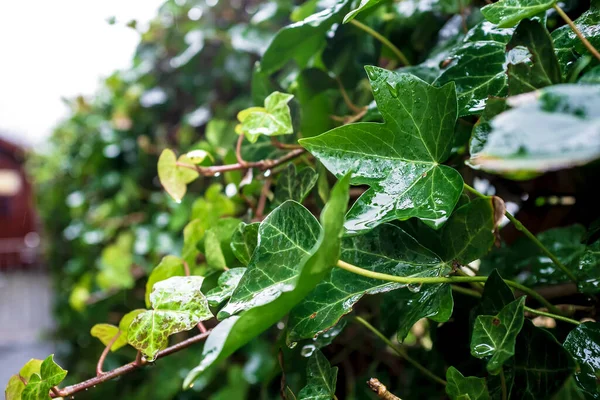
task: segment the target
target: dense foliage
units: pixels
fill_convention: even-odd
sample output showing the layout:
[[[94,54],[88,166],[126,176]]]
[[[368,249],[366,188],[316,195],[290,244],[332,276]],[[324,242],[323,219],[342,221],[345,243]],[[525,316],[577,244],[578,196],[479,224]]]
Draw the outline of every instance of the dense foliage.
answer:
[[[68,373],[52,358],[29,361],[7,385],[6,398],[24,400],[77,395],[93,398],[330,399],[395,398],[505,399],[600,398],[600,326],[595,322],[600,280],[600,225],[595,191],[600,145],[600,8],[598,1],[502,0],[487,4],[458,0],[351,1],[311,0],[297,6],[286,1],[183,1],[167,2],[147,29],[140,28],[141,38],[132,69],[111,75],[94,100],[75,99],[71,118],[59,126],[48,149],[30,160],[48,239],[48,259],[55,278],[57,335],[65,343],[57,357]]]

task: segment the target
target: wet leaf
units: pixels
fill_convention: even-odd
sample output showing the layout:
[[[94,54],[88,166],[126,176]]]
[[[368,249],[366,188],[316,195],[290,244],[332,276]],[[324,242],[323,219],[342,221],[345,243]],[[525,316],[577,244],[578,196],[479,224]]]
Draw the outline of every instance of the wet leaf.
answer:
[[[469,377],[465,377],[455,368],[451,366],[446,373],[446,379],[448,383],[446,387],[446,392],[451,400],[489,400],[490,396],[487,388],[487,384],[485,378]]]
[[[562,83],[561,71],[555,54],[551,37],[546,28],[537,21],[525,19],[518,26],[511,40],[507,46],[507,51],[516,51],[520,49],[526,48],[529,53],[526,59],[508,66],[508,77],[509,95],[515,95],[525,93],[548,86],[555,84]]]
[[[450,267],[435,254],[421,245],[413,238],[398,227],[387,224],[383,224],[364,235],[346,238],[342,241],[342,250],[341,259],[352,264],[371,271],[399,276],[441,276],[450,272]],[[365,295],[381,293],[404,287],[406,285],[364,277],[335,267],[328,278],[317,286],[301,303],[292,310],[288,324],[288,341],[295,341],[316,336],[335,325],[342,316],[352,311],[352,307]],[[416,297],[423,303],[415,302],[413,306],[415,314],[435,314],[439,309],[430,310],[427,299],[440,290],[440,285],[432,285],[417,295],[404,288],[409,298]],[[393,294],[394,298],[403,298],[402,294]]]
[[[157,168],[160,181],[167,193],[177,202],[181,202],[181,201],[187,190],[187,184],[193,181],[199,176],[198,172],[192,169],[181,167],[177,165],[178,160],[174,152],[169,149],[164,149],[159,158]],[[188,159],[185,155],[181,155],[179,161],[189,165],[194,165],[192,161]]]
[[[316,350],[309,360],[307,367],[307,383],[305,387],[301,389],[298,395],[298,400],[331,400],[335,395],[338,368],[330,366],[329,362],[321,352],[320,350]]]
[[[490,121],[491,130],[481,151],[470,159],[470,165],[491,172],[506,174],[515,174],[519,172],[545,172],[585,164],[600,157],[600,92],[600,88],[592,85],[571,85],[563,84],[547,87],[535,92],[509,98],[508,103],[513,108],[498,115]]]
[[[302,270],[303,265],[313,256],[321,228],[318,222],[310,212],[300,204],[293,201],[287,201],[270,213],[260,224],[258,236],[258,245],[253,254],[247,269],[233,293],[229,302],[218,314],[219,320],[239,312],[272,302],[284,292],[293,290]]]
[[[485,284],[480,304],[477,310],[478,314],[487,315],[493,315],[497,314],[506,306],[515,300],[513,292],[510,288],[504,281],[496,269],[489,276]]]
[[[485,315],[479,315],[476,319],[471,340],[471,354],[478,358],[489,358],[487,361],[487,370],[492,374],[497,375],[505,362],[515,354],[515,344],[517,336],[523,326],[524,316],[524,304],[525,298],[523,297],[510,303],[506,306],[495,316]]]
[[[347,23],[354,19],[358,14],[367,10],[381,3],[382,3],[383,0],[361,0],[357,7],[352,10],[346,14],[343,20],[343,23]]]
[[[592,398],[596,399],[600,399],[600,382],[597,380],[600,375],[600,323],[594,322],[585,322],[571,331],[565,340],[564,347],[572,356],[578,364],[578,368],[575,374],[575,380],[580,389]]]
[[[497,115],[508,109],[505,98],[489,98],[487,101],[486,106],[476,124],[474,125],[469,145],[469,151],[472,157],[476,157],[483,149],[488,139],[488,137],[492,129],[490,122]]]
[[[204,346],[201,363],[193,369],[184,380],[184,387],[188,387],[203,371],[234,353],[239,348],[276,323],[282,318],[312,290],[319,282],[323,280],[340,256],[340,245],[343,228],[344,212],[349,200],[349,183],[350,179],[349,175],[340,180],[332,190],[330,200],[325,207],[321,215],[321,221],[323,228],[314,247],[311,251],[313,255],[302,265],[300,276],[295,283],[293,290],[285,292],[268,304],[245,311],[239,316],[229,317],[214,328]]]
[[[150,301],[152,309],[139,314],[130,324],[127,336],[130,344],[141,352],[150,360],[154,360],[159,351],[167,347],[169,336],[175,333],[192,329],[200,322],[212,317],[207,300],[201,292],[203,278],[198,276],[180,277],[176,276],[156,283],[150,296]]]
[[[97,324],[93,326],[90,332],[91,336],[96,337],[106,346],[110,343],[117,334],[119,334],[119,336],[111,347],[111,351],[116,351],[127,344],[127,333],[130,325],[137,315],[145,311],[144,309],[136,309],[124,315],[121,320],[118,327],[111,324],[101,323],[103,324]]]
[[[348,10],[349,0],[341,0],[331,7],[320,12],[309,16],[305,19],[282,28],[276,35],[265,52],[261,62],[261,71],[267,74],[272,74],[282,67],[289,61],[293,59],[301,67],[305,67],[309,60],[317,54],[325,45],[325,33],[330,29],[333,24],[340,23]]]
[[[258,232],[260,223],[254,223],[248,224],[241,222],[231,238],[231,249],[239,261],[246,266],[248,265],[257,245],[258,237]]]
[[[208,301],[211,306],[215,307],[219,305],[230,298],[233,292],[238,285],[242,277],[246,270],[246,268],[233,268],[223,272],[219,277],[218,282],[218,287],[211,289],[206,295]]]
[[[457,171],[440,163],[446,160],[451,150],[456,114],[455,85],[449,84],[441,88],[435,88],[412,75],[396,73],[375,67],[366,66],[367,71],[378,107],[386,122],[382,124],[376,123],[356,123],[340,127],[313,138],[304,139],[299,142],[314,155],[335,175],[340,176],[352,170],[352,184],[366,184],[370,187],[355,203],[347,215],[346,229],[352,233],[366,231],[386,221],[416,217],[435,228],[440,227],[449,216],[461,193],[463,182]]]
[[[600,292],[600,276],[597,274],[600,269],[600,241],[596,241],[596,242],[588,246],[585,250],[579,261],[577,268],[574,273],[578,279],[578,288],[583,293],[592,294],[596,294]]]
[[[495,3],[482,7],[481,11],[485,18],[492,23],[497,24],[499,28],[507,28],[515,26],[523,19],[530,18],[551,8],[554,4],[556,0],[501,0]]]
[[[290,94],[274,92],[264,99],[264,107],[253,107],[240,111],[237,116],[240,123],[236,128],[236,133],[244,135],[249,142],[255,143],[260,135],[273,137],[293,133],[292,121],[289,106],[288,104],[294,96]]]
[[[507,56],[505,52],[506,45],[511,39],[514,29],[500,29],[489,22],[485,21],[470,29],[460,45],[456,47],[448,56],[450,63],[433,84],[443,85],[453,81],[456,86],[459,116],[474,114],[478,113],[485,108],[486,102],[489,96],[504,97],[507,93]]]
[[[553,39],[555,50],[562,72],[563,76],[567,76],[575,65],[575,61],[582,55],[590,55],[589,51],[583,44],[574,32],[567,24],[553,31],[551,35]],[[591,8],[574,21],[575,26],[590,43],[597,49],[600,47],[600,36],[597,32],[597,28],[600,23],[600,2],[596,0],[591,1]]]
[[[174,276],[185,276],[185,270],[183,262],[179,257],[168,255],[161,259],[160,263],[153,269],[148,278],[146,285],[145,299],[146,307],[150,308],[150,297],[154,284]]]
[[[24,400],[39,400],[46,399],[50,396],[48,394],[51,388],[58,385],[66,377],[67,372],[54,362],[53,355],[49,355],[41,364],[39,373],[33,373],[23,391],[21,397]]]
[[[581,77],[578,82],[580,84],[600,84],[600,66],[595,66],[597,67],[592,68]]]
[[[275,193],[274,204],[280,204],[287,200],[293,200],[301,203],[310,192],[316,183],[318,176],[312,168],[308,167],[303,169],[298,173],[294,164],[293,163],[289,163],[287,168],[280,175],[276,186]]]

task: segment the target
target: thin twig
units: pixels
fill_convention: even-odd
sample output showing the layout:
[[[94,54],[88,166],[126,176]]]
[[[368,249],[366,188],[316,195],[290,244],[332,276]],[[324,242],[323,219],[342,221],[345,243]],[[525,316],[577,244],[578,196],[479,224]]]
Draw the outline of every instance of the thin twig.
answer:
[[[290,144],[282,143],[275,138],[276,137],[271,137],[271,142],[276,148],[284,150],[289,150],[300,149],[304,148],[300,145],[296,144]]]
[[[266,202],[271,184],[272,182],[272,178],[268,177],[265,181],[262,188],[260,197],[259,199],[255,216],[255,220],[262,220],[262,219],[264,215],[264,211],[266,206]]]
[[[352,102],[341,81],[339,77],[335,76],[335,79],[337,83],[340,90],[340,92],[344,101],[350,110],[354,113],[359,113],[362,109],[363,108],[357,106]]]
[[[200,167],[200,166],[177,162],[176,165],[185,168],[191,169],[196,171],[203,176],[213,176],[225,172],[248,169],[249,168],[256,168],[262,171],[268,170],[293,159],[305,153],[306,149],[300,148],[302,149],[295,149],[278,159],[272,160],[263,160],[255,162],[246,162],[246,166],[239,163],[215,166],[207,167]]]
[[[574,23],[562,9],[558,4],[554,3],[553,7],[561,17],[570,27],[573,31],[579,38],[587,49],[600,61],[600,54],[597,49],[593,46],[581,32]]]
[[[506,381],[503,368],[501,366],[500,372],[501,388],[502,392],[501,397],[502,395],[502,400],[507,400],[508,396],[507,389]]]
[[[247,166],[248,163],[244,160],[241,154],[241,147],[244,139],[244,135],[239,135],[236,145],[236,150],[235,152],[236,158],[239,164],[243,166]]]
[[[76,393],[90,388],[107,381],[126,374],[143,366],[148,363],[141,357],[139,364],[137,360],[107,372],[102,375],[58,390],[58,394],[51,393],[50,397],[54,398],[70,396]],[[165,349],[159,352],[156,359],[159,359],[179,351],[203,340],[211,333],[209,332],[199,334]]]
[[[388,391],[385,385],[380,382],[377,378],[371,378],[367,383],[371,390],[375,392],[379,398],[386,400],[402,400],[396,396],[392,393]]]
[[[407,66],[411,65],[406,56],[394,45],[386,38],[368,26],[354,19],[349,22],[351,23],[360,29],[372,36],[383,44],[391,50],[402,63]]]
[[[122,331],[118,331],[117,333],[110,341],[106,346],[101,355],[98,361],[96,369],[96,376],[100,376],[104,373],[102,369],[103,369],[103,365],[106,358],[112,347],[117,340],[120,336]]]
[[[184,260],[182,260],[184,269],[185,276],[190,276],[190,269],[188,263]]]

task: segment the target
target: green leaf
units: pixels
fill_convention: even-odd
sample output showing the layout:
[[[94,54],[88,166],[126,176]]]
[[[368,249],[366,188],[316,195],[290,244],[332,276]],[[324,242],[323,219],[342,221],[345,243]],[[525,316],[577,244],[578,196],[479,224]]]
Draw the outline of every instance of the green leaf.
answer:
[[[232,238],[240,223],[240,220],[235,218],[220,218],[205,232],[204,240],[200,242],[198,247],[205,255],[208,266],[214,269],[222,270],[235,262],[236,258],[231,247]]]
[[[561,388],[574,371],[575,363],[570,355],[549,331],[535,327],[531,321],[526,320],[516,342],[513,370],[514,380],[509,398],[536,399],[544,399],[549,398]]]
[[[594,67],[587,72],[579,79],[578,83],[581,84],[600,84],[600,65]]]
[[[573,31],[570,26],[565,25],[553,31],[551,35],[553,39],[555,50],[562,72],[563,76],[567,76],[575,65],[575,61],[582,55],[590,55],[589,51]],[[597,31],[597,27],[600,23],[600,2],[596,1],[591,1],[591,8],[574,21],[575,26],[590,43],[597,49],[600,47],[600,36]]]
[[[111,347],[111,351],[116,351],[127,344],[127,333],[130,325],[137,315],[145,311],[144,309],[136,309],[124,315],[121,320],[118,327],[110,324],[103,323],[94,325],[90,331],[91,336],[96,337],[106,346],[112,341],[115,336],[119,333],[119,336]]]
[[[595,399],[600,398],[600,382],[597,380],[600,375],[600,323],[596,322],[585,322],[571,331],[565,340],[564,347],[574,358],[578,365],[575,375],[575,380],[577,384],[586,394]]]
[[[298,395],[298,400],[331,400],[335,395],[338,367],[331,367],[328,361],[320,350],[316,350],[310,358],[307,367],[307,383],[305,387],[301,389]]]
[[[97,284],[104,290],[113,289],[125,289],[132,288],[135,282],[131,272],[133,261],[132,246],[133,248],[133,237],[131,233],[127,232],[119,235],[116,241],[102,250],[100,261],[100,271],[96,277]]]
[[[462,43],[453,50],[447,57],[451,61],[434,83],[436,85],[443,85],[453,81],[456,86],[459,116],[476,114],[485,108],[486,102],[489,96],[504,97],[507,93],[507,77],[506,73],[508,61],[505,51],[506,45],[511,39],[514,29],[500,29],[489,22],[484,21],[469,30]]]
[[[295,165],[293,163],[289,163],[286,169],[280,175],[278,179],[273,200],[274,204],[280,204],[287,200],[293,200],[301,203],[310,192],[316,183],[318,176],[312,168],[306,167],[297,173]]]
[[[295,283],[293,290],[285,292],[268,304],[245,311],[239,316],[229,317],[214,328],[205,344],[200,364],[192,370],[184,380],[184,387],[188,387],[201,373],[211,366],[225,359],[258,335],[276,323],[283,317],[311,291],[328,273],[339,258],[341,237],[343,230],[344,213],[349,199],[349,182],[351,176],[347,175],[339,181],[332,190],[330,200],[325,207],[321,215],[321,221],[323,228],[314,247],[311,251],[313,255],[307,260],[302,268],[300,276]]]
[[[547,87],[538,91],[509,98],[507,102],[513,108],[494,117],[490,123],[491,131],[482,150],[470,159],[470,165],[491,172],[509,174],[528,172],[538,173],[572,167],[585,164],[600,157],[600,87],[589,85],[568,85],[564,84]]]
[[[219,277],[218,282],[218,286],[210,290],[206,295],[208,301],[210,305],[215,307],[219,305],[230,298],[233,292],[239,283],[247,268],[233,268],[223,272]]]
[[[341,259],[354,265],[360,266],[371,271],[399,276],[441,276],[450,272],[450,267],[435,254],[421,245],[412,237],[398,227],[388,224],[384,224],[363,235],[343,239]],[[342,316],[352,311],[352,307],[365,295],[381,293],[405,287],[406,285],[364,277],[335,267],[328,278],[322,282],[297,306],[291,312],[288,324],[288,342],[314,337],[335,325]],[[413,305],[415,313],[422,313],[429,308],[426,299],[420,306]],[[434,285],[432,292],[426,291],[430,296],[440,290],[439,285]],[[402,294],[394,294],[395,298],[402,297]]]
[[[301,67],[305,67],[310,59],[316,55],[325,46],[326,34],[333,24],[340,23],[343,17],[348,10],[349,0],[341,0],[332,6],[316,14],[311,15],[305,19],[282,28],[276,35],[265,52],[261,61],[261,71],[267,74],[272,74],[281,68],[289,61],[293,59]]]
[[[49,355],[41,364],[39,374],[37,373],[32,374],[20,397],[24,400],[41,400],[49,398],[49,392],[51,388],[58,385],[67,376],[67,371],[63,369],[54,362],[53,355]]]
[[[309,258],[313,256],[318,241],[321,228],[318,222],[310,212],[300,204],[293,201],[287,201],[270,213],[261,223],[259,228],[258,245],[253,254],[247,269],[233,293],[229,302],[218,314],[218,319],[223,319],[238,312],[260,306],[271,302],[283,293],[294,289],[303,267]]]
[[[493,315],[497,314],[506,306],[515,300],[513,292],[510,288],[504,281],[496,269],[489,276],[485,284],[480,304],[478,309],[478,313],[484,315]]]
[[[492,374],[497,374],[507,360],[515,354],[515,344],[517,336],[523,326],[524,316],[524,305],[525,297],[521,298],[512,302],[506,306],[495,316],[485,315],[479,315],[476,319],[471,340],[471,354],[478,358],[483,358],[490,357],[487,363],[487,370]]]
[[[446,371],[446,379],[448,383],[446,387],[446,392],[451,400],[489,400],[490,396],[488,390],[486,381],[484,378],[470,377],[465,377],[455,368],[452,366]]]
[[[204,239],[204,252],[206,259],[206,263],[209,268],[216,270],[225,270],[227,267],[227,263],[221,247],[221,243],[217,233],[214,229],[210,229],[206,231]]]
[[[487,20],[498,25],[499,28],[508,28],[517,25],[521,20],[535,16],[549,9],[555,4],[555,0],[500,0],[497,2],[486,6],[481,9],[482,13]]]
[[[489,251],[493,244],[495,239],[493,232],[496,226],[494,218],[494,205],[492,197],[475,199],[457,209],[452,215],[448,222],[444,226],[441,232],[441,237],[442,247],[445,251],[443,255],[445,260],[457,260],[462,264],[466,264],[483,256]]]
[[[253,107],[240,111],[237,116],[240,123],[236,128],[236,133],[245,135],[248,141],[255,143],[260,135],[271,136],[278,136],[293,133],[293,129],[290,111],[288,104],[294,96],[290,94],[276,92],[272,92],[264,101],[264,107]]]
[[[146,285],[145,299],[146,307],[150,308],[150,295],[155,283],[165,280],[174,276],[185,276],[185,270],[183,262],[179,257],[168,255],[161,259],[160,263],[153,269],[148,278]]]
[[[257,245],[259,228],[260,224],[259,222],[248,224],[241,222],[238,226],[231,239],[231,248],[236,257],[243,265],[247,266],[249,263]]]
[[[596,241],[596,242],[588,246],[580,259],[576,270],[573,271],[578,279],[578,287],[580,292],[590,294],[596,294],[600,292],[600,277],[598,273],[600,266],[600,241]]]
[[[382,124],[376,123],[355,123],[336,128],[317,137],[299,140],[301,144],[320,160],[337,177],[353,170],[352,184],[366,184],[370,187],[355,203],[347,215],[346,229],[352,233],[362,232],[390,220],[417,217],[436,229],[448,218],[462,191],[463,182],[459,172],[441,164],[450,154],[456,119],[455,87],[452,83],[436,89],[413,75],[395,73],[376,67],[366,66],[367,71],[378,107],[386,122]]]
[[[8,383],[5,389],[5,400],[21,400],[23,390],[25,389],[25,385],[21,379],[22,377],[27,383],[33,374],[40,374],[41,366],[43,362],[42,360],[34,359],[30,359],[21,369],[18,375],[14,375],[10,378]]]
[[[335,127],[335,123],[330,116],[335,113],[335,94],[339,89],[334,79],[330,76],[331,72],[329,73],[317,68],[310,68],[302,71],[297,77],[290,89],[295,95],[300,105],[299,131],[301,132],[303,137],[312,137],[318,135]]]
[[[250,387],[246,379],[244,379],[244,374],[241,367],[237,365],[235,365],[227,369],[227,383],[217,392],[210,396],[211,400],[223,400],[242,399],[246,399]]]
[[[516,95],[528,92],[555,84],[562,83],[561,71],[553,46],[552,39],[544,26],[537,21],[525,19],[521,21],[507,47],[507,51],[521,51],[525,48],[529,53],[524,61],[508,65],[508,83],[510,95]]]
[[[180,277],[176,276],[156,283],[150,296],[150,302],[153,309],[139,314],[131,322],[127,336],[128,342],[150,360],[154,360],[159,351],[167,347],[169,336],[175,333],[192,329],[201,321],[209,319],[213,316],[210,310],[206,299],[200,290],[204,279],[198,276]]]
[[[160,181],[167,193],[178,203],[181,201],[187,190],[187,184],[193,181],[199,176],[198,172],[192,169],[181,167],[177,165],[178,160],[174,152],[169,149],[164,149],[159,158],[157,168]],[[195,165],[186,156],[182,155],[179,160],[179,161],[189,165]]]
[[[505,98],[489,98],[483,111],[480,117],[473,128],[472,134],[469,145],[469,151],[472,157],[476,157],[483,149],[492,130],[490,122],[494,117],[508,109]]]
[[[43,360],[35,359],[30,359],[21,369],[19,373],[19,375],[25,379],[27,382],[31,376],[35,373],[39,374],[41,370],[41,366],[43,362]]]
[[[375,6],[380,4],[384,0],[361,0],[357,7],[352,10],[346,14],[343,20],[344,24],[349,22],[355,18],[358,14],[363,12]]]

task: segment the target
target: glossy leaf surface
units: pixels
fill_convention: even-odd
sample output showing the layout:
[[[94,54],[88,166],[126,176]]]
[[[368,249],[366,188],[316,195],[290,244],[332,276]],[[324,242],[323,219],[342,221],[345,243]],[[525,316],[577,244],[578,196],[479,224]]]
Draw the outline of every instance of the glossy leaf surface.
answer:
[[[23,400],[39,400],[49,398],[48,394],[51,388],[59,384],[67,376],[67,372],[54,362],[53,355],[49,355],[41,364],[39,374],[37,373],[32,374],[21,395]]]
[[[301,203],[316,183],[318,176],[312,168],[308,167],[303,169],[298,173],[294,164],[290,163],[286,169],[280,174],[275,191],[274,203],[279,204],[284,202],[287,200],[293,200]]]
[[[515,26],[520,21],[526,18],[530,18],[551,8],[556,0],[501,0],[493,4],[487,5],[480,10],[487,20],[497,25],[501,28],[507,28]]]
[[[464,377],[455,367],[449,367],[446,373],[446,379],[448,383],[446,387],[446,392],[451,400],[489,400],[490,396],[487,387],[486,381],[484,378],[470,377]]]
[[[600,398],[600,384],[598,380],[600,373],[600,323],[594,322],[585,322],[571,331],[565,340],[564,347],[572,356],[578,364],[578,368],[575,374],[575,379],[577,384],[586,394],[595,399]]]
[[[309,360],[307,367],[307,383],[305,387],[301,389],[298,395],[298,400],[330,400],[334,397],[335,393],[338,369],[337,367],[331,367],[328,360],[325,357],[319,350],[316,350]]]
[[[218,287],[211,289],[206,295],[208,301],[210,305],[215,307],[229,299],[239,283],[247,268],[233,268],[223,272],[219,277],[218,282]]]
[[[254,223],[248,224],[241,222],[231,237],[231,248],[237,259],[246,266],[250,263],[251,258],[257,245],[259,227],[260,223]]]

